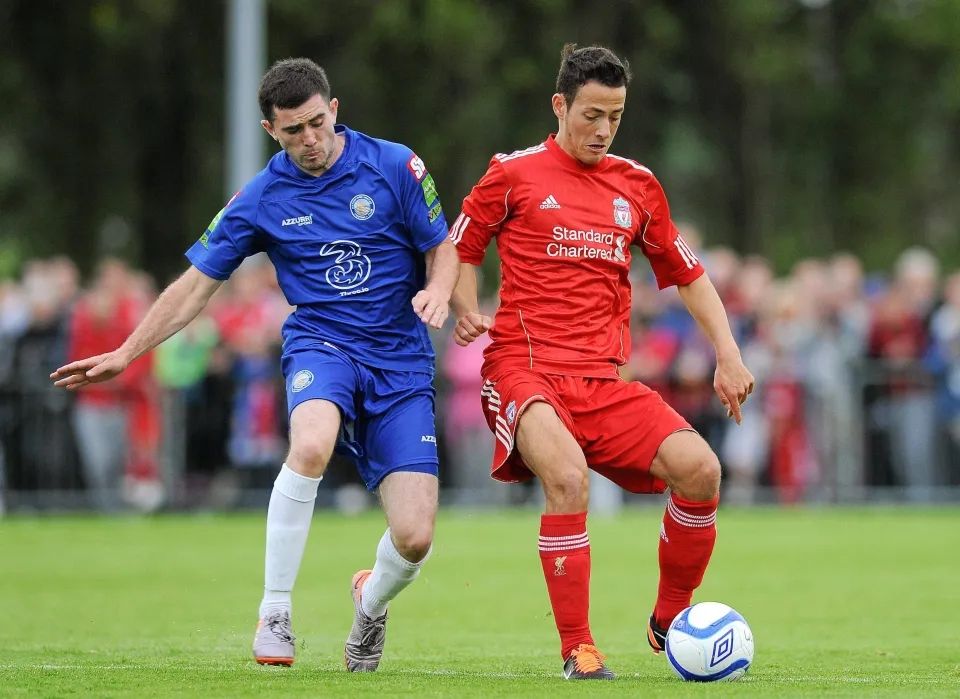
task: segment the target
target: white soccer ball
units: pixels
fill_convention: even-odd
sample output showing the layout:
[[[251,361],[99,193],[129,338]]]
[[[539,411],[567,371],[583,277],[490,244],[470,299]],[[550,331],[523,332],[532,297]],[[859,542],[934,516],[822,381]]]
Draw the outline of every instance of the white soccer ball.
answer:
[[[666,635],[665,650],[670,667],[682,680],[703,682],[736,680],[746,672],[752,662],[754,654],[754,642],[752,633],[744,617],[727,605],[714,602],[702,602],[685,609],[673,620]]]

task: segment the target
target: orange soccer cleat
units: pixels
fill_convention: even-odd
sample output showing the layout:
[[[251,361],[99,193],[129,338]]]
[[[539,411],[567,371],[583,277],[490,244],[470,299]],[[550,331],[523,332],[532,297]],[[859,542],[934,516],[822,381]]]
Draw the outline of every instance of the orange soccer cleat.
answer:
[[[576,647],[567,658],[564,665],[563,672],[565,679],[589,679],[614,680],[616,675],[605,666],[605,657],[595,646],[583,643]]]

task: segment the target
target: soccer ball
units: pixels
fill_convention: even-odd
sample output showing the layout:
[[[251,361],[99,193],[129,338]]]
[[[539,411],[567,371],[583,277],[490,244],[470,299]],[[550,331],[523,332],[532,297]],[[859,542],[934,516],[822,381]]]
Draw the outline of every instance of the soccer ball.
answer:
[[[715,602],[702,602],[685,609],[673,620],[666,635],[665,650],[670,667],[682,680],[703,682],[720,681],[731,681],[739,678],[746,672],[754,657],[754,642],[751,630],[743,617],[729,606]]]

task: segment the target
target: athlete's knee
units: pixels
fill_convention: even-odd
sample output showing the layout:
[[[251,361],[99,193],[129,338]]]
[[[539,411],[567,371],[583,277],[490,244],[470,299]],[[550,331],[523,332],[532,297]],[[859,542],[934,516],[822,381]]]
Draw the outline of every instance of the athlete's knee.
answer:
[[[323,474],[330,459],[334,445],[332,441],[315,435],[303,436],[295,438],[291,444],[287,462],[288,467],[303,475],[316,478]]]
[[[665,481],[674,493],[687,500],[701,502],[713,499],[718,495],[721,475],[720,463],[716,455],[704,439],[692,431],[680,431],[672,434],[662,443],[650,469],[652,475]]]
[[[589,479],[588,470],[585,465],[580,466],[571,464],[564,466],[560,466],[546,473],[541,474],[541,479],[547,500],[553,509],[568,512],[581,512],[586,510],[589,497]]]
[[[428,554],[432,545],[433,537],[433,527],[432,522],[422,522],[390,529],[397,550],[404,559],[414,563],[422,561]]]
[[[684,470],[683,475],[675,480],[671,489],[684,499],[696,502],[711,500],[718,495],[721,478],[721,467],[718,458],[710,449],[697,459],[690,468]]]

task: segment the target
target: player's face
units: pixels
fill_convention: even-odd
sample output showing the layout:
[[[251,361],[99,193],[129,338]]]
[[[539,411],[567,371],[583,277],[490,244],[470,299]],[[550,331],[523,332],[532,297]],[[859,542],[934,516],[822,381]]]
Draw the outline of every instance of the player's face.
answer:
[[[273,122],[264,120],[260,122],[270,135],[277,140],[298,167],[309,174],[319,176],[331,167],[343,151],[343,141],[336,134],[334,129],[339,101],[335,97],[328,102],[318,93],[298,107],[289,109],[275,108]]]
[[[552,99],[553,108],[559,122],[559,126],[556,141],[568,154],[587,165],[594,165],[600,162],[607,153],[619,126],[625,103],[626,87],[609,87],[595,81],[589,81],[579,89],[572,104],[568,106],[563,95],[555,94]]]

